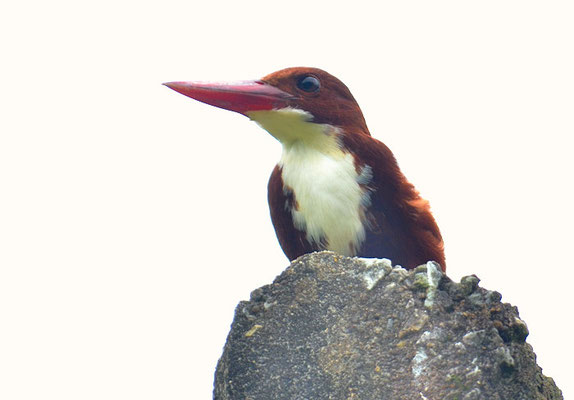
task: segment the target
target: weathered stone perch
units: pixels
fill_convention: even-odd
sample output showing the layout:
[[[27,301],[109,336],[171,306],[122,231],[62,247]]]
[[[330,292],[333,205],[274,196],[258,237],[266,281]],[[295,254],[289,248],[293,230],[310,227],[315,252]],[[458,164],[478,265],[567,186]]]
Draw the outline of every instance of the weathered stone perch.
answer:
[[[440,400],[471,399],[500,400],[562,399],[562,395],[552,379],[544,376],[536,363],[532,347],[524,341],[529,333],[515,306],[500,302],[500,293],[478,287],[479,279],[471,275],[456,283],[444,276],[434,263],[430,262],[411,271],[392,266],[388,260],[366,260],[342,257],[330,252],[322,252],[300,257],[271,284],[253,291],[250,301],[239,303],[222,357],[217,366],[214,399],[253,400],[287,399],[298,400],[339,399]]]

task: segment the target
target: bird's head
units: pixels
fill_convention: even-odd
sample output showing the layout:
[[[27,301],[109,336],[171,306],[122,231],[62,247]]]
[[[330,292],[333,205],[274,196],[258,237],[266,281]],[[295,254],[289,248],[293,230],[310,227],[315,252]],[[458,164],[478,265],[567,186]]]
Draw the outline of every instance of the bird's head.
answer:
[[[327,139],[343,132],[360,132],[368,134],[366,124],[358,104],[345,84],[325,71],[316,68],[296,67],[281,70],[270,74],[259,80],[232,83],[200,82],[169,82],[164,85],[178,92],[192,98],[211,105],[243,114],[255,121],[285,145],[300,143],[321,147],[333,142]]]

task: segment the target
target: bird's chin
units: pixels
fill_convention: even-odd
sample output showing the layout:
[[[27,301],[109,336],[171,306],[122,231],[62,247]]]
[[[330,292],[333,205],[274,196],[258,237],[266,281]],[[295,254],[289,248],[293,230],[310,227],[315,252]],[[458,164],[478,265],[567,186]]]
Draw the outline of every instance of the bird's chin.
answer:
[[[309,150],[316,150],[322,153],[337,154],[341,152],[339,139],[340,129],[331,125],[323,124],[313,123],[313,115],[305,110],[295,108],[288,107],[280,109],[251,111],[246,113],[249,118],[254,121],[274,137],[281,142],[284,148],[289,148],[295,146],[303,147]]]

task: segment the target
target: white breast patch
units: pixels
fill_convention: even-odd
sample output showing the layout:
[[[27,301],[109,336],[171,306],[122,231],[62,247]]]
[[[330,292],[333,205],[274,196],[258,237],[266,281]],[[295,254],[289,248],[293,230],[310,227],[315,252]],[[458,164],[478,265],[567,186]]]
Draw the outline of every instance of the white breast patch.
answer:
[[[364,189],[372,177],[371,167],[364,166],[358,174],[352,155],[342,150],[340,144],[341,129],[327,124],[313,123],[313,116],[307,111],[288,107],[282,109],[247,112],[248,116],[269,132],[283,144],[283,154],[279,164],[282,169],[282,178],[284,185],[294,193],[296,205],[291,211],[295,227],[307,233],[307,240],[320,248],[351,256],[365,239],[364,216],[364,208],[369,204],[369,191]]]
[[[341,151],[327,154],[299,142],[284,148],[283,154],[280,164],[282,168],[282,177],[284,184],[293,191],[297,206],[292,212],[295,227],[307,233],[307,240],[324,249],[351,256],[365,239],[364,216],[364,206],[368,199],[368,195],[358,182],[364,181],[365,168],[359,175],[356,170],[353,155]],[[370,175],[370,168],[365,174]]]

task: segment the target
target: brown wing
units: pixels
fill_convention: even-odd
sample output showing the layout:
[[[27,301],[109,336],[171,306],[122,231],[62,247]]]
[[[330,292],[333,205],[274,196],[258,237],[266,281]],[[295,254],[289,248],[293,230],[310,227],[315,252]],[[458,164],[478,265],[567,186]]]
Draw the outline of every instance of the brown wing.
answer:
[[[358,160],[371,167],[373,177],[367,187],[371,190],[370,205],[366,213],[367,227],[366,240],[357,252],[358,256],[365,257],[390,258],[394,264],[399,264],[406,268],[413,268],[430,260],[438,262],[444,271],[446,268],[443,241],[438,227],[430,211],[429,203],[421,197],[412,184],[408,182],[400,170],[395,158],[387,146],[373,138],[362,134],[345,135],[344,142],[345,146],[356,155]]]
[[[368,211],[368,221],[366,238],[356,255],[363,257],[382,257],[391,259],[394,264],[398,264],[408,269],[413,268],[430,260],[438,262],[444,271],[446,267],[443,242],[437,225],[428,206],[428,202],[421,198],[413,189],[413,195],[419,196],[410,200],[402,200],[404,204],[389,204],[375,199]]]

